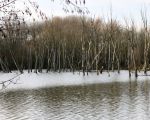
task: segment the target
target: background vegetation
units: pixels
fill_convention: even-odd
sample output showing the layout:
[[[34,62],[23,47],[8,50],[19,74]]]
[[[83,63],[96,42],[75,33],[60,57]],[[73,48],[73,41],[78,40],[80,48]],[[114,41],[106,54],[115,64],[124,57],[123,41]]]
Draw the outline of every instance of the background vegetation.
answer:
[[[95,19],[84,17],[78,17],[72,16],[63,18],[55,17],[51,19],[44,22],[38,23],[34,22],[34,23],[30,25],[26,25],[22,24],[18,26],[18,23],[8,20],[10,21],[5,22],[5,29],[7,26],[7,31],[1,32],[0,37],[0,69],[5,72],[9,72],[12,70],[18,70],[22,73],[24,69],[28,69],[28,72],[32,72],[33,68],[35,73],[40,72],[44,69],[48,71],[62,71],[69,70],[73,71],[78,70],[83,70],[83,73],[88,72],[92,70],[96,70],[98,75],[104,69],[109,71],[110,70],[114,71],[115,69],[119,71],[121,69],[129,69],[129,71],[132,69],[137,70],[135,71],[142,69],[146,72],[149,66],[149,39],[150,39],[146,16],[142,12],[143,28],[137,30],[134,24],[134,20],[129,23],[126,22],[126,26],[121,25],[118,21],[111,19],[107,22],[101,19]]]

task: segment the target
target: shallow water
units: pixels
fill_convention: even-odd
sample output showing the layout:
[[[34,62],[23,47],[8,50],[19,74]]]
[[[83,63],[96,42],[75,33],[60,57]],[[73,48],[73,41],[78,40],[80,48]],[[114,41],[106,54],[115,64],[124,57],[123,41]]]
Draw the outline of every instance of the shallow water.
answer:
[[[86,85],[74,86],[59,87],[47,88],[24,90],[18,90],[6,92],[0,92],[0,120],[150,120],[150,81],[146,80],[141,81],[133,80],[126,82],[121,82],[103,83]]]

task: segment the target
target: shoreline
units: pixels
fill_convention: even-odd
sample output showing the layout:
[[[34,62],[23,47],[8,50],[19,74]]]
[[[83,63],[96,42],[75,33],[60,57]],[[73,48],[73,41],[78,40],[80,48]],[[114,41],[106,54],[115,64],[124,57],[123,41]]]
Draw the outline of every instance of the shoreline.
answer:
[[[19,72],[14,71],[11,73],[4,73],[0,72],[0,82],[7,81],[10,79],[12,79],[14,77],[13,81],[9,82],[8,86],[7,86],[7,82],[6,85],[7,87],[4,89],[8,90],[24,89],[32,89],[50,87],[69,86],[79,85],[98,84],[104,83],[119,82],[127,82],[137,80],[137,81],[150,80],[150,76],[144,76],[144,72],[138,72],[139,77],[137,79],[134,75],[134,72],[130,73],[132,74],[131,78],[129,78],[127,70],[121,70],[119,75],[117,71],[113,72],[104,72],[101,74],[97,75],[97,73],[95,72],[89,72],[89,74],[84,76],[83,77],[83,73],[75,72],[74,73],[70,72],[59,72],[61,73],[56,72],[52,72],[46,73],[47,72],[39,73],[28,73],[27,70],[23,72],[25,73],[19,75]],[[147,71],[147,75],[150,75],[150,70],[148,73]],[[1,89],[2,87],[2,83],[0,87]]]

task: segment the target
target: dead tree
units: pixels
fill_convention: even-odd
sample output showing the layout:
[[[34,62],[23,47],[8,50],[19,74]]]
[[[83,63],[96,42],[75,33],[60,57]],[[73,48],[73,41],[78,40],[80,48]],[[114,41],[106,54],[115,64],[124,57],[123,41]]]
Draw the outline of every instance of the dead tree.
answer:
[[[145,75],[147,72],[148,63],[149,59],[148,61],[148,55],[150,44],[148,39],[149,37],[148,28],[148,24],[146,12],[147,11],[143,12],[141,10],[141,15],[144,29],[144,64],[143,68]]]

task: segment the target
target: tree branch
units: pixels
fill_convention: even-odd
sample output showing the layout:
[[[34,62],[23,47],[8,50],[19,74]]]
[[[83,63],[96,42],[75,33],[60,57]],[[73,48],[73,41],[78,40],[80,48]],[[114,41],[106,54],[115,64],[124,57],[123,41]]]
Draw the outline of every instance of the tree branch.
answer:
[[[0,82],[1,85],[2,83],[2,89],[6,88],[8,85],[12,83],[13,84],[17,84],[17,82],[12,81],[19,76],[22,74],[19,74],[17,75],[12,78],[5,81]],[[7,83],[8,83],[8,84],[7,85]]]
[[[6,4],[2,4],[4,5],[0,6],[0,9],[6,6],[7,6],[12,3],[18,0],[14,0]]]

